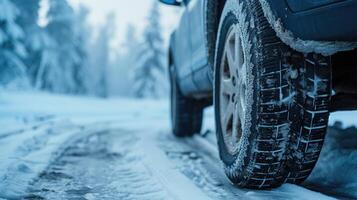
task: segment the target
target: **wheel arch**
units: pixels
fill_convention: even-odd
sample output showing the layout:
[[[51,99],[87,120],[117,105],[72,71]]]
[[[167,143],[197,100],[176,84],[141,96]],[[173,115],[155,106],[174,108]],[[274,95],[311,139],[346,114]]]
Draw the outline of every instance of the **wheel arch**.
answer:
[[[173,32],[170,37],[169,44],[167,51],[167,56],[169,57],[167,57],[168,68],[170,68],[170,66],[175,64],[174,61],[174,54],[173,54],[174,52],[173,51],[175,47],[174,46],[174,40],[175,32]]]
[[[219,25],[220,18],[222,14],[225,3],[228,0],[206,0],[205,3],[205,15],[204,17],[206,22],[205,25],[206,41],[208,61],[211,68],[213,67],[214,61],[215,52],[217,36]]]

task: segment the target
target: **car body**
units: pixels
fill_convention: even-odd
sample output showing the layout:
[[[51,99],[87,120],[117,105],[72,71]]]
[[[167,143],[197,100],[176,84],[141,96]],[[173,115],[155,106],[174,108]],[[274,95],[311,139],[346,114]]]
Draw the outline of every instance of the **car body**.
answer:
[[[329,41],[357,41],[357,28],[356,23],[351,20],[357,18],[357,14],[356,10],[357,6],[357,1],[353,0],[326,0],[318,1],[304,0],[300,1],[292,0],[267,0],[275,16],[277,16],[282,22],[285,28],[291,31],[295,36],[304,40]]]
[[[274,188],[286,182],[300,184],[310,175],[318,159],[327,129],[330,111],[357,110],[357,82],[355,76],[357,72],[357,0],[299,0],[185,0],[181,2],[174,0],[159,0],[164,3],[183,6],[184,11],[177,27],[171,36],[168,60],[171,85],[171,114],[173,133],[180,137],[191,136],[201,130],[203,109],[210,104],[214,103],[217,140],[220,155],[227,176],[236,185],[249,188],[260,189]]]
[[[181,66],[177,70],[180,88],[185,95],[201,98],[212,94],[213,71],[210,67],[213,61],[210,57],[214,56],[212,52],[215,45],[215,39],[218,26],[219,16],[225,1],[207,0],[188,0],[183,7],[184,11],[179,22],[178,26],[171,36],[170,43],[170,51],[172,58],[172,62],[175,62],[175,66]],[[285,29],[291,31],[295,37],[307,41],[311,40],[320,41],[332,41],[351,42],[350,46],[357,41],[357,22],[352,19],[357,19],[357,0],[326,0],[318,1],[304,0],[300,1],[290,0],[265,0],[269,5],[274,16],[280,19]],[[345,50],[342,46],[340,50]]]

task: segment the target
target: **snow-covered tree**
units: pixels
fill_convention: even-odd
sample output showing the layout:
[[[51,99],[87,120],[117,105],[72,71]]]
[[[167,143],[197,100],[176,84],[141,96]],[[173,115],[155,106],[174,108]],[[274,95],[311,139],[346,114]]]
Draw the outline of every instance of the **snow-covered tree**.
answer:
[[[160,16],[159,6],[157,2],[155,2],[150,12],[148,19],[148,23],[144,32],[144,42],[140,46],[140,50],[138,54],[137,61],[137,65],[134,72],[134,90],[135,94],[138,98],[142,98],[149,97],[157,98],[163,95],[165,89],[164,89],[163,85],[165,77],[165,68],[163,62],[163,55],[164,57],[163,48],[163,41],[161,33]]]
[[[42,51],[45,47],[47,43],[48,39],[43,29],[38,25],[40,4],[41,0],[26,0],[26,2],[23,0],[11,0],[16,5],[20,12],[20,14],[16,20],[18,24],[22,27],[26,36],[23,38],[28,55],[24,61],[27,67],[28,75],[32,83],[35,84],[36,77],[38,72],[41,60],[42,55]]]
[[[38,56],[39,60],[39,64],[34,73],[34,87],[37,89],[46,89],[50,91],[53,91],[51,85],[53,85],[58,84],[56,80],[52,80],[49,76],[57,73],[57,77],[60,77],[60,73],[61,73],[60,69],[58,66],[58,61],[56,49],[57,47],[55,41],[46,33],[48,32],[43,32],[42,43],[41,45],[43,48],[39,50],[39,54]]]
[[[136,60],[138,49],[139,41],[136,28],[132,25],[130,23],[127,27],[124,42],[119,45],[116,49],[113,62],[112,62],[109,75],[109,89],[111,95],[128,96],[133,96],[132,88],[133,90],[132,83],[132,79],[131,77],[132,69],[135,68]]]
[[[136,54],[139,43],[137,33],[137,29],[131,24],[130,23],[127,27],[125,38],[124,43],[123,41],[123,46],[126,54],[128,54],[128,57],[133,57],[130,59],[134,59],[135,55]]]
[[[74,11],[67,1],[68,0],[49,0],[49,10],[47,14],[48,23],[46,27],[46,30],[52,41],[51,43],[44,52],[44,57],[41,64],[43,71],[42,75],[43,83],[42,88],[55,92],[66,93],[78,93],[78,89],[77,86],[81,84],[76,78],[76,73],[81,69],[81,56],[78,51],[76,43],[76,32],[74,27],[76,26],[76,17]]]
[[[107,16],[105,26],[101,27],[92,48],[91,56],[91,70],[94,75],[93,84],[94,93],[99,96],[104,97],[108,97],[108,84],[107,80],[108,76],[108,71],[110,64],[110,54],[111,56],[110,48],[110,44],[113,37],[115,33],[115,15],[112,13]]]
[[[24,33],[22,29],[16,21],[20,13],[16,6],[14,5],[12,1],[6,0],[0,0],[0,67],[0,82],[4,85],[8,84],[15,79],[26,79],[26,67],[23,61],[27,54],[23,43]]]
[[[91,29],[87,21],[89,10],[82,5],[79,9],[76,15],[76,18],[74,30],[74,43],[75,49],[80,59],[78,63],[76,63],[74,74],[74,78],[77,85],[77,93],[83,94],[88,92],[89,88],[88,87],[88,81],[91,81],[89,72],[88,49],[90,48],[89,44],[91,35]]]

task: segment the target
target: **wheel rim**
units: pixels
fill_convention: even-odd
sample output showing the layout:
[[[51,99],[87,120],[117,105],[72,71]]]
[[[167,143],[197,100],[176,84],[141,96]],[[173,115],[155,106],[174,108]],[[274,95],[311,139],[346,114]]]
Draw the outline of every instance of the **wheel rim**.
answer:
[[[242,135],[242,131],[245,127],[245,122],[244,122],[246,111],[246,88],[247,83],[246,76],[246,66],[244,61],[244,57],[238,25],[235,24],[231,26],[228,32],[225,43],[223,54],[220,65],[220,109],[221,127],[224,141],[228,151],[230,154],[235,155],[239,149],[239,143]]]

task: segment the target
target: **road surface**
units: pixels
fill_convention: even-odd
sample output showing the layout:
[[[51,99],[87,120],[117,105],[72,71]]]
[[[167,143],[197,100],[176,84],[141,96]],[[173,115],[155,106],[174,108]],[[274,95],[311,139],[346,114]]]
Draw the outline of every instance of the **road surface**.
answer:
[[[338,124],[329,130],[325,147],[318,165],[308,181],[302,186],[286,184],[279,188],[267,191],[246,190],[233,186],[224,175],[217,151],[214,129],[212,111],[207,110],[204,131],[192,138],[178,139],[169,132],[168,105],[166,101],[121,99],[105,100],[71,97],[53,96],[41,93],[8,93],[0,96],[0,125],[5,128],[0,132],[0,187],[0,198],[9,199],[23,198],[28,199],[115,199],[209,199],[357,199],[357,129],[353,128],[346,129]],[[345,120],[341,114],[334,119]]]

